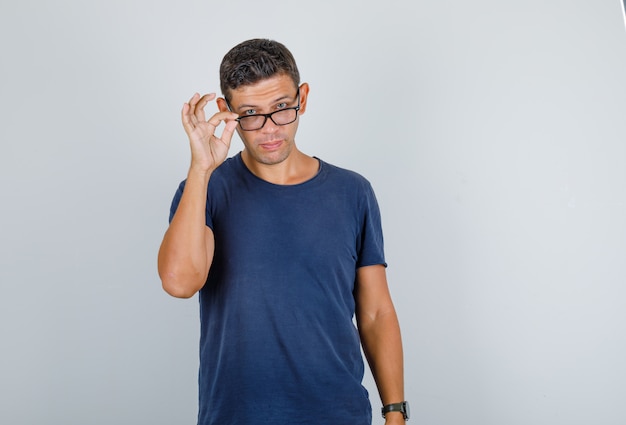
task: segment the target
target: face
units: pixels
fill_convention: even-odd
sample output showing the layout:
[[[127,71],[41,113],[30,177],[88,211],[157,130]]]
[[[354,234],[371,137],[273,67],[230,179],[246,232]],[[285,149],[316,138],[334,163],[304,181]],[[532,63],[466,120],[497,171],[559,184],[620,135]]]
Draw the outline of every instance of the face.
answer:
[[[293,81],[288,75],[279,75],[268,79],[262,80],[255,84],[241,87],[231,92],[231,99],[229,103],[232,111],[236,113],[241,117],[256,114],[268,114],[286,108],[298,106],[298,90],[295,86]],[[268,117],[263,127],[253,131],[245,131],[238,125],[237,130],[245,146],[244,154],[247,159],[266,165],[274,165],[282,163],[289,158],[295,148],[295,136],[298,125],[298,119],[287,125],[277,125]],[[308,89],[307,83],[300,85],[300,108],[298,116],[305,112]],[[226,102],[222,100],[217,102],[221,110],[227,110]]]

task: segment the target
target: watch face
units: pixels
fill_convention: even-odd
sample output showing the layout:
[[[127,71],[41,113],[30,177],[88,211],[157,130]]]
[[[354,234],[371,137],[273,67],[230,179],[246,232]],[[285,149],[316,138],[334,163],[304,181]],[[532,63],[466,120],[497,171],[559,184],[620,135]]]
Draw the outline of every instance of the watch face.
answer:
[[[404,415],[407,420],[410,418],[410,409],[409,404],[406,400],[403,404]]]

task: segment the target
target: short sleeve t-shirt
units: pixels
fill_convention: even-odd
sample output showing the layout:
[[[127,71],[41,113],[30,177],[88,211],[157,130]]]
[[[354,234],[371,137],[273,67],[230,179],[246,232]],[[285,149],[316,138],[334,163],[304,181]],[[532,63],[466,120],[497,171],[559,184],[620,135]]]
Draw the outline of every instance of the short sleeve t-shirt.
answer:
[[[275,185],[260,179],[250,172],[238,154],[223,163],[212,175],[208,187],[205,223],[212,229],[215,240],[215,251],[207,282],[199,293],[201,328],[199,386],[199,424],[300,424],[371,425],[371,409],[367,391],[362,385],[364,369],[358,333],[354,325],[355,302],[353,293],[357,267],[385,264],[380,214],[374,193],[368,181],[358,174],[321,161],[317,175],[304,183],[293,185]],[[184,187],[182,182],[173,200],[170,218],[174,215]]]

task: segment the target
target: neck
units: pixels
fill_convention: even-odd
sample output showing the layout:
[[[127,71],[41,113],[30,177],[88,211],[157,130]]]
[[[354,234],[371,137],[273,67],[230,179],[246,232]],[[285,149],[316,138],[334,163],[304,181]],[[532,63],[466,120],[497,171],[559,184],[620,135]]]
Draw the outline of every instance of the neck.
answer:
[[[261,179],[273,184],[282,185],[293,185],[302,183],[314,177],[317,173],[319,168],[319,161],[295,149],[285,160],[275,164],[265,164],[254,160],[244,148],[241,155],[243,161],[247,168],[255,175]]]

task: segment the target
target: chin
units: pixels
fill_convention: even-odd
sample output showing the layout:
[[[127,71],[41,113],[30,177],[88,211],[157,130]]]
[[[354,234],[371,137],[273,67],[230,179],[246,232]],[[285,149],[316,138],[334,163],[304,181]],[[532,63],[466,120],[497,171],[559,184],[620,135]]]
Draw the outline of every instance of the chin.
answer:
[[[252,159],[257,162],[266,165],[274,165],[279,164],[285,161],[291,154],[293,150],[291,144],[288,144],[280,149],[270,152],[265,152],[261,149],[253,150],[248,150],[251,155]]]
[[[279,164],[285,161],[289,156],[289,152],[275,152],[277,153],[266,154],[260,155],[253,159],[257,160],[256,161],[265,165],[274,165]]]

